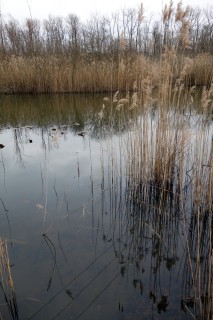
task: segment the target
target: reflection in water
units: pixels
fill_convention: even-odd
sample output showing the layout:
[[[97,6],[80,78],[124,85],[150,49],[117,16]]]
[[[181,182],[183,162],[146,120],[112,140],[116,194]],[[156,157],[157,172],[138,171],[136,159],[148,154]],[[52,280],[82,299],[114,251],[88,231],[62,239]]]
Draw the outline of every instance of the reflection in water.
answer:
[[[20,319],[166,319],[182,319],[189,314],[210,319],[212,314],[212,266],[211,262],[212,242],[211,234],[212,222],[212,190],[211,145],[212,123],[187,109],[179,113],[172,110],[166,113],[154,106],[151,110],[112,105],[106,98],[103,106],[103,96],[62,95],[58,96],[16,96],[5,97],[1,107],[1,123],[0,141],[5,147],[1,152],[0,171],[5,178],[0,180],[1,216],[0,236],[11,241],[12,246],[9,251]],[[3,318],[8,319],[8,310],[1,292],[1,311]]]

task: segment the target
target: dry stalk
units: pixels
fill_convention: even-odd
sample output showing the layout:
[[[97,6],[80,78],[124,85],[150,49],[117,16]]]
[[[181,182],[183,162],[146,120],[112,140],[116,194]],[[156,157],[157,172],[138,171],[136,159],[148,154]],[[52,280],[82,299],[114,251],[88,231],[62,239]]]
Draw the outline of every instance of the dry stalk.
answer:
[[[0,238],[0,278],[1,276],[0,282],[0,286],[3,292],[4,298],[7,305],[9,315],[11,319],[17,319],[19,318],[18,314],[18,310],[14,285],[12,276],[10,266],[9,256],[7,246],[7,241]]]

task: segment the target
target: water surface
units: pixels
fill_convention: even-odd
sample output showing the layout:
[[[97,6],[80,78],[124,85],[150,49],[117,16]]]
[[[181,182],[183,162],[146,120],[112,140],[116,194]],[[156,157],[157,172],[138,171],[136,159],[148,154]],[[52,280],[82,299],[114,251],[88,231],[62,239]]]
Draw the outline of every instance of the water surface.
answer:
[[[153,185],[145,186],[141,183],[139,191],[132,191],[131,180],[128,170],[126,148],[124,142],[132,130],[132,123],[143,118],[143,110],[131,111],[112,110],[112,106],[107,103],[103,106],[103,95],[81,95],[29,96],[2,96],[0,102],[0,141],[5,147],[0,150],[0,214],[0,237],[8,240],[8,249],[18,308],[19,319],[112,319],[187,319],[187,314],[181,304],[183,293],[183,277],[185,261],[185,249],[182,218],[178,214],[178,199],[170,196],[163,206],[164,216],[158,214],[158,191]],[[3,319],[10,319],[5,297],[1,291],[0,300]],[[189,122],[190,130],[196,127],[195,117],[199,117],[196,112]],[[208,124],[208,133],[210,142],[213,127]],[[140,197],[140,202],[134,200],[135,193]],[[152,120],[156,117],[156,110],[152,111]]]

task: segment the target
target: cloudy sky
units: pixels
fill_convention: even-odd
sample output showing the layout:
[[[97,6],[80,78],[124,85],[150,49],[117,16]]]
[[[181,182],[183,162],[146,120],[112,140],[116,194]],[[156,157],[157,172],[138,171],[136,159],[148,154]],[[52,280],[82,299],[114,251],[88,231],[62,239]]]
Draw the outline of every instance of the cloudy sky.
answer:
[[[61,16],[66,16],[70,13],[76,14],[84,21],[93,13],[97,13],[107,15],[120,9],[125,8],[131,7],[138,8],[141,2],[143,3],[147,15],[152,12],[156,13],[161,11],[165,3],[169,3],[169,1],[161,0],[146,0],[142,1],[138,0],[0,0],[1,12],[5,18],[10,15],[22,21],[25,17],[29,17],[31,12],[32,17],[40,19],[46,18],[50,15]],[[185,6],[188,4],[191,6],[201,6],[202,8],[208,5],[210,6],[211,0],[184,0],[183,2]],[[177,4],[178,0],[174,0],[174,3]]]

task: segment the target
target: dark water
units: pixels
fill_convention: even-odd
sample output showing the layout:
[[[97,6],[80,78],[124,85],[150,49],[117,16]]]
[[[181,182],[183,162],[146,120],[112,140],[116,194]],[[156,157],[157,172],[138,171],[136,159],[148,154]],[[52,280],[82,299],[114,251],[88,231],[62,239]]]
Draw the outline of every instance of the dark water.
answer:
[[[181,307],[181,301],[183,294],[184,248],[181,222],[174,208],[174,199],[170,199],[164,210],[169,213],[162,218],[157,213],[156,203],[157,195],[153,187],[142,189],[141,199],[147,191],[153,199],[136,204],[131,196],[125,165],[124,147],[120,139],[129,129],[129,121],[138,117],[140,112],[110,116],[112,111],[110,106],[104,109],[104,119],[100,113],[102,109],[103,96],[78,95],[56,96],[19,96],[1,97],[0,108],[0,141],[5,147],[0,150],[0,237],[8,240],[8,249],[17,302],[19,319],[100,319],[104,320],[131,319],[187,319],[187,315]],[[0,302],[0,309],[3,319],[10,319],[8,308],[1,289]]]

